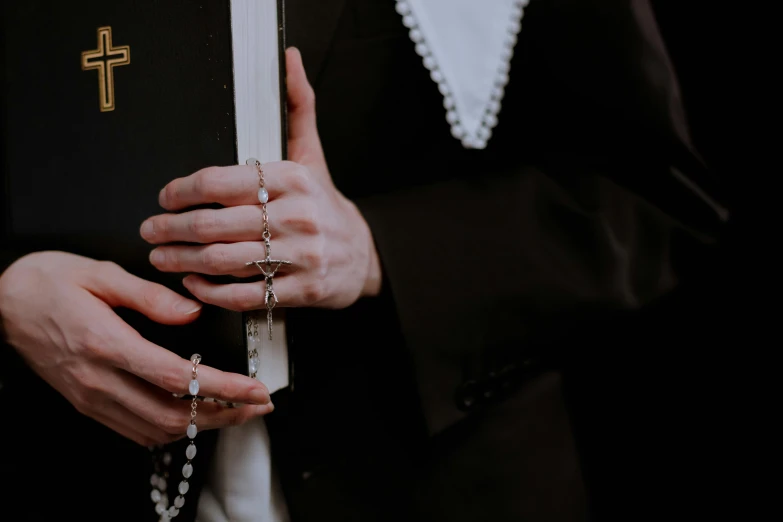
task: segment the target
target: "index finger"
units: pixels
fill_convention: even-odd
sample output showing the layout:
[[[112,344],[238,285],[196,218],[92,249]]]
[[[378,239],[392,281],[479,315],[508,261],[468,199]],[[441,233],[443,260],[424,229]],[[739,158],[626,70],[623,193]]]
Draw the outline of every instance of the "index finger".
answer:
[[[190,394],[189,385],[192,378],[192,363],[168,350],[144,339],[129,326],[129,331],[121,332],[115,342],[114,363],[120,368],[136,375],[153,384],[170,392],[180,394]],[[221,371],[209,366],[199,364],[198,369],[199,390],[196,395],[222,400],[228,402],[264,405],[270,402],[269,390],[261,382],[244,375]]]
[[[208,167],[188,176],[171,181],[159,193],[159,203],[165,210],[176,211],[195,206],[216,203],[224,206],[259,205],[259,178],[257,168],[250,166],[238,165],[225,167]],[[264,172],[265,186],[270,200],[278,197],[287,191],[295,190],[302,184],[298,178],[302,177],[301,166],[290,162],[270,162],[262,166]]]

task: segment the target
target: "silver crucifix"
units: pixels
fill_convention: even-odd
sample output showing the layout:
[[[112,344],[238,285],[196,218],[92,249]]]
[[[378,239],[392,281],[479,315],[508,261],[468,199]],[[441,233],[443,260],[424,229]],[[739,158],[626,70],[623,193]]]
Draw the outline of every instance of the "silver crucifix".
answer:
[[[271,247],[269,239],[265,238],[266,254],[266,258],[262,260],[257,260],[246,263],[246,266],[255,265],[260,271],[264,277],[266,286],[265,299],[265,305],[267,309],[268,337],[272,341],[272,312],[278,301],[273,286],[273,280],[280,267],[284,265],[292,265],[292,261],[273,259],[271,257]]]

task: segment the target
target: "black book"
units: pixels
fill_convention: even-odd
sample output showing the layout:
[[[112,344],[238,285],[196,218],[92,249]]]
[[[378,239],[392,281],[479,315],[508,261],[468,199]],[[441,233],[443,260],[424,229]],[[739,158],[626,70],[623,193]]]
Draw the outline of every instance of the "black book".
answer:
[[[163,284],[187,296],[179,275],[158,273],[147,260],[151,247],[138,235],[142,220],[164,211],[157,204],[158,192],[170,181],[209,166],[243,165],[250,156],[266,162],[285,158],[283,0],[212,0],[203,3],[186,0],[107,2],[95,1],[65,2],[49,1],[3,2],[4,69],[3,136],[2,249],[19,252],[62,250],[98,259],[115,261],[132,273]],[[119,313],[145,337],[187,358],[197,348],[205,357],[205,363],[228,371],[247,372],[247,352],[242,314],[205,306],[200,319],[188,326],[162,326],[128,310]]]

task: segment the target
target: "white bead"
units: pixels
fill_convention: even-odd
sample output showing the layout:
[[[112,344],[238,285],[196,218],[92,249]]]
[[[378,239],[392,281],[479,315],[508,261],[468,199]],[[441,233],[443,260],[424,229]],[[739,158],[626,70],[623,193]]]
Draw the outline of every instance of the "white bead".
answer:
[[[178,490],[181,495],[184,495],[188,492],[189,488],[189,483],[186,481],[181,481],[179,485],[178,486]],[[175,503],[176,505],[176,500]]]
[[[429,70],[437,69],[437,65],[436,61],[432,55],[427,55],[429,56],[424,57],[423,62],[424,66]]]
[[[423,43],[420,43],[416,44],[415,49],[416,53],[423,57],[428,56],[430,53],[429,49],[427,45]]]
[[[473,138],[469,136],[465,136],[461,141],[463,146],[466,148],[470,149],[474,148],[474,140]]]
[[[171,463],[172,457],[171,453],[167,452],[163,454],[163,461],[164,465],[168,465]]]
[[[158,488],[161,492],[165,492],[167,489],[167,481],[164,479],[163,479],[159,481]]]
[[[160,501],[161,504],[163,504],[164,508],[168,508],[169,502],[168,496],[167,495],[163,495]]]
[[[486,127],[482,126],[477,129],[476,135],[479,140],[486,141],[491,137],[491,131]]]
[[[177,496],[174,500],[174,506],[177,508],[182,508],[185,502],[185,500],[183,496]]]
[[[190,381],[189,386],[189,393],[194,396],[198,394],[200,386],[199,385],[198,380],[194,379]]]
[[[452,93],[451,92],[448,86],[445,82],[443,82],[439,84],[438,85],[439,90],[443,96],[448,96]]]
[[[260,203],[264,204],[268,203],[269,197],[268,191],[263,187],[260,187],[258,191],[258,199]]]
[[[455,105],[455,101],[453,97],[451,96],[446,96],[443,103],[445,108],[448,110],[454,109]]]
[[[443,74],[440,70],[436,69],[433,69],[430,74],[431,78],[434,82],[439,83],[444,82],[445,78]]]
[[[187,447],[186,452],[186,457],[190,460],[191,460],[195,457],[197,450],[196,451],[196,446],[193,444],[191,444]]]
[[[182,471],[182,473],[183,477],[187,478],[191,477],[191,476],[193,472],[193,468],[192,464],[187,463],[183,466]]]
[[[510,48],[504,46],[501,51],[501,58],[504,60],[509,60],[512,58],[513,54],[513,50]]]
[[[459,125],[455,125],[451,127],[451,132],[454,137],[458,139],[460,139],[465,136],[466,132],[465,128],[463,126]]]
[[[160,502],[161,498],[161,492],[157,489],[153,489],[151,492],[151,498],[152,502],[156,503]]]
[[[504,87],[508,84],[509,78],[508,74],[503,73],[499,74],[498,74],[495,80],[495,85],[497,86]]]
[[[190,439],[194,439],[196,436],[197,432],[197,428],[195,424],[189,424],[187,428],[187,435]]]
[[[150,482],[151,486],[156,487],[158,486],[159,478],[157,474],[152,474],[150,480]]]
[[[176,517],[179,513],[179,509],[173,506],[171,507],[170,507],[168,511],[168,515],[173,518],[174,517]]]
[[[483,140],[475,140],[472,146],[476,149],[485,149],[487,145],[487,141]]]
[[[509,25],[507,30],[511,33],[519,33],[521,29],[521,24],[517,21],[512,21]]]
[[[500,109],[500,105],[498,101],[494,100],[492,100],[487,104],[488,110],[492,113],[498,113]]]
[[[251,374],[256,373],[259,369],[260,362],[259,357],[256,353],[250,357],[249,362],[249,370]]]
[[[162,504],[164,503],[160,502],[156,504],[155,509],[156,513],[160,515],[166,510],[166,507]]]
[[[403,24],[410,29],[416,26],[416,22],[414,17],[413,16],[408,14],[403,17]]]
[[[517,35],[512,33],[509,33],[504,44],[508,47],[512,48],[516,45],[517,41]]]
[[[418,28],[410,30],[409,35],[409,36],[414,43],[418,43],[422,41],[423,41],[424,38],[422,33]]]
[[[525,7],[529,4],[529,0],[518,0],[520,5],[524,8]]]
[[[446,119],[448,123],[452,125],[457,123],[459,120],[459,118],[456,112],[452,110],[451,110],[447,112]]]
[[[483,121],[488,128],[492,128],[496,126],[498,122],[496,116],[492,114],[486,114]]]
[[[410,8],[407,2],[402,1],[398,1],[396,5],[396,11],[401,15],[405,15],[409,13],[410,12]]]

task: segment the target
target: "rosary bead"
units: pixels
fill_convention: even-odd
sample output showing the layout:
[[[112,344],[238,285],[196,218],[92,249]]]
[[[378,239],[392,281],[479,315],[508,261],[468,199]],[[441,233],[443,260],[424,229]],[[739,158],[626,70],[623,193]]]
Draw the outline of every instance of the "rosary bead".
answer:
[[[158,486],[158,488],[162,494],[164,492],[167,490],[167,481],[164,479],[163,479],[159,481]]]
[[[194,379],[190,381],[189,386],[189,393],[194,396],[198,395],[199,389],[199,385],[198,380]]]
[[[253,373],[257,373],[257,372],[259,368],[259,359],[258,355],[254,355],[250,357],[249,362],[249,370],[251,374]]]
[[[160,502],[156,504],[155,509],[156,513],[159,515],[161,515],[165,510],[166,512],[166,506],[161,502]]]
[[[172,518],[177,516],[179,513],[179,509],[173,506],[171,507],[170,507],[168,511],[168,515]]]
[[[191,460],[195,457],[197,450],[195,445],[194,444],[190,444],[187,448],[185,454],[186,452],[186,457],[190,460]]]
[[[177,496],[174,500],[174,506],[179,509],[183,507],[185,502],[185,500],[183,496]]]
[[[193,471],[193,466],[189,463],[187,463],[183,466],[182,471],[183,477],[188,478],[192,475]]]
[[[183,479],[178,486],[178,490],[181,495],[185,495],[189,489],[189,483]]]
[[[160,502],[161,498],[161,492],[157,489],[153,489],[151,492],[151,498],[152,502],[156,503]]]
[[[268,191],[263,187],[258,190],[258,198],[260,203],[264,204],[268,203],[269,197]]]
[[[158,485],[159,478],[157,474],[152,474],[150,480],[150,482],[151,486],[155,487],[159,486]]]
[[[197,432],[197,428],[195,424],[189,424],[187,430],[187,435],[190,439],[194,439],[196,436]]]
[[[163,464],[167,466],[171,463],[172,457],[171,453],[167,452],[163,454]]]

